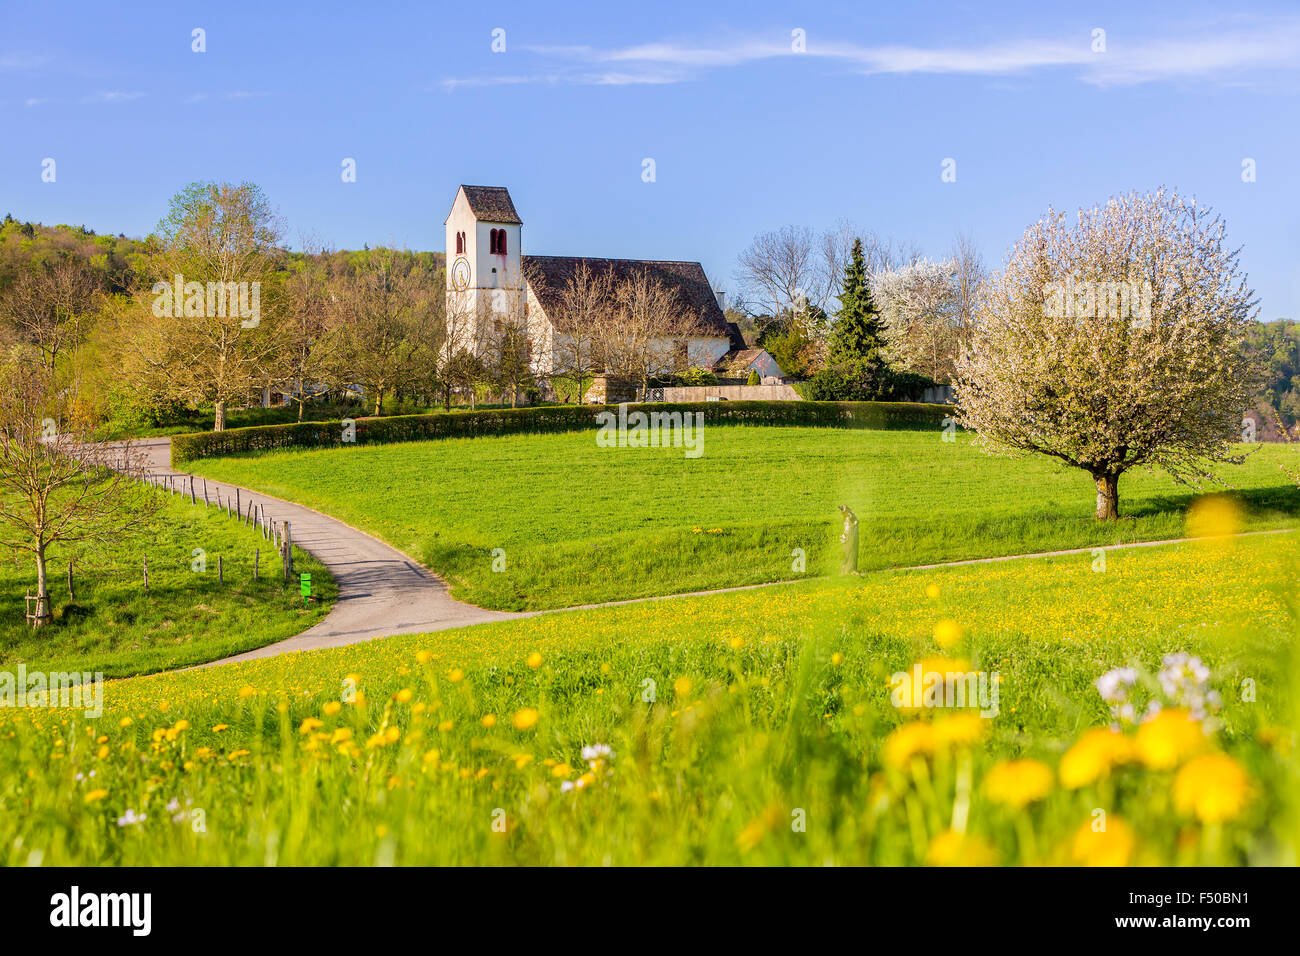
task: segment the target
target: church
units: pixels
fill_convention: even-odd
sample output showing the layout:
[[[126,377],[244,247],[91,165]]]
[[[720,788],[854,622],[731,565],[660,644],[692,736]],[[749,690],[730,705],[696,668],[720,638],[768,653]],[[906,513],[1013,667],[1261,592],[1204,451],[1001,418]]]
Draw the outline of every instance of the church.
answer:
[[[564,372],[564,330],[559,301],[570,279],[584,263],[592,273],[611,272],[615,283],[643,272],[675,293],[682,310],[680,334],[654,340],[653,354],[664,357],[659,373],[681,372],[690,367],[710,368],[726,355],[746,347],[738,328],[727,321],[700,262],[522,255],[522,221],[505,186],[460,185],[446,221],[448,337],[477,352],[494,331],[500,333],[504,322],[520,322],[527,332],[530,369],[541,380]],[[450,325],[456,320],[465,325],[453,337]]]

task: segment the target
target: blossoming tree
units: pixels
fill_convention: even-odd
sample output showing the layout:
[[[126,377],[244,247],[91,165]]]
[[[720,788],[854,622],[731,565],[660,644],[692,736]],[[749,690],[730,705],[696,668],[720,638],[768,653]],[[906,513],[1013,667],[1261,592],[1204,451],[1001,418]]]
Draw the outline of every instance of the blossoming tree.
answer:
[[[1208,478],[1212,462],[1241,462],[1231,446],[1241,437],[1242,417],[1257,388],[1259,374],[1241,345],[1256,312],[1256,301],[1238,265],[1239,251],[1225,246],[1225,223],[1208,209],[1163,188],[1154,193],[1126,195],[1080,213],[1074,225],[1054,209],[1027,230],[1009,254],[1004,268],[983,286],[971,336],[956,363],[957,421],[978,433],[976,441],[992,453],[1041,453],[1088,472],[1097,486],[1096,518],[1119,517],[1119,477],[1136,466],[1159,466],[1182,484]]]

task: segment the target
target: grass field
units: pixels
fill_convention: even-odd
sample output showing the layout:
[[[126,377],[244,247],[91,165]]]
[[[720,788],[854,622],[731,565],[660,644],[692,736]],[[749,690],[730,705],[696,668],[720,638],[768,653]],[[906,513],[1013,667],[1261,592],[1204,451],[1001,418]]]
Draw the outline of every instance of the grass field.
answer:
[[[789,579],[828,572],[836,559],[840,504],[848,504],[859,515],[862,570],[1180,536],[1195,490],[1176,485],[1161,473],[1134,472],[1120,482],[1123,520],[1101,526],[1092,519],[1096,493],[1088,476],[1044,458],[991,458],[972,448],[966,435],[946,444],[937,432],[779,428],[705,427],[703,457],[688,460],[681,449],[598,448],[591,433],[464,439],[211,459],[194,464],[203,473],[309,505],[373,533],[446,576],[458,598],[487,607],[515,610],[546,608]],[[1300,522],[1300,492],[1277,467],[1297,452],[1285,446],[1255,446],[1246,464],[1219,470],[1245,506],[1245,528],[1290,528]],[[797,569],[797,548],[806,555],[802,571]]]
[[[322,564],[295,548],[295,570],[312,572],[314,591],[322,598],[304,609],[297,581],[285,583],[274,545],[220,510],[191,504],[180,497],[165,496],[164,507],[153,526],[137,537],[80,551],[56,550],[50,560],[53,624],[35,631],[25,622],[23,595],[35,589],[35,571],[28,559],[5,561],[0,570],[0,670],[11,670],[21,662],[30,670],[101,672],[110,677],[121,677],[202,663],[285,639],[312,625],[326,613],[337,591]],[[66,572],[68,558],[74,558],[74,602],[68,599]],[[251,580],[254,550],[261,548],[259,581]],[[143,591],[142,560],[148,556],[149,591]],[[196,564],[195,548],[203,550],[205,567]],[[224,585],[218,583],[218,558],[224,566]]]
[[[742,592],[557,614],[108,684],[100,720],[71,711],[17,710],[0,714],[0,864],[541,864],[1296,863],[1297,856],[1295,734],[1294,608],[1288,607],[1298,569],[1296,534],[1110,552],[1104,572],[1086,555],[806,582]],[[981,719],[968,708],[896,706],[890,680],[921,659],[932,669],[1000,677],[997,713]],[[1163,700],[1163,719],[1108,733],[1109,711],[1092,682],[1121,664],[1137,667],[1136,704]],[[1175,651],[1198,654],[1213,675],[1190,693],[1218,692],[1223,707],[1193,721],[1187,687],[1167,695],[1150,676]]]

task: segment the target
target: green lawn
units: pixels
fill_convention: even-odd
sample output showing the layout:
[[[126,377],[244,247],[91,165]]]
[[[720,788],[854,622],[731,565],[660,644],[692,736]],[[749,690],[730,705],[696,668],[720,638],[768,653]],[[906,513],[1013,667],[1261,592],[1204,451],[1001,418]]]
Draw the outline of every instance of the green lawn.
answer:
[[[863,570],[1183,536],[1185,510],[1196,493],[1159,473],[1135,472],[1121,480],[1122,521],[1104,526],[1092,520],[1095,491],[1088,476],[1044,458],[998,459],[974,450],[965,434],[948,444],[932,431],[884,431],[730,426],[705,428],[703,457],[688,460],[681,449],[600,449],[591,433],[464,439],[211,459],[194,463],[202,473],[315,507],[383,538],[445,576],[460,598],[489,608],[537,609],[796,578],[796,548],[806,555],[804,575],[824,574],[834,565],[840,521],[836,506],[847,503],[859,515]],[[1300,522],[1300,492],[1277,468],[1295,449],[1257,445],[1244,466],[1224,466],[1219,474],[1240,495],[1249,529],[1292,527]],[[494,572],[494,549],[506,565]]]
[[[332,580],[320,562],[295,548],[295,571],[312,572],[313,588],[322,599],[304,607],[297,581],[285,582],[274,544],[217,508],[191,504],[181,496],[166,496],[163,509],[152,526],[136,537],[82,551],[55,550],[49,562],[54,624],[34,631],[26,622],[23,595],[35,589],[35,571],[28,559],[0,564],[0,670],[10,671],[20,662],[30,670],[101,672],[108,677],[122,677],[202,663],[292,637],[324,617],[337,592]],[[69,601],[66,576],[68,557],[74,557],[74,601]],[[206,571],[196,570],[195,548],[205,552]],[[260,549],[259,580],[252,581],[254,550]],[[149,591],[143,591],[142,560],[148,556]],[[224,569],[224,584],[218,583],[218,558]]]
[[[1293,533],[1112,552],[1102,573],[1086,555],[811,581],[741,592],[556,614],[108,684],[103,717],[37,709],[0,711],[0,864],[197,865],[430,864],[911,864],[929,862],[1196,864],[1293,863],[1297,854],[1293,614],[1298,538]],[[1092,682],[1109,668],[1130,664],[1144,673],[1137,704],[1160,694],[1150,677],[1167,653],[1200,654],[1224,704],[1188,741],[1129,726],[1118,736],[1135,750],[1101,772],[1065,774],[1085,730],[1105,727],[1111,717]],[[890,699],[890,675],[943,653],[948,668],[999,676],[1000,707],[985,720],[959,709],[900,710]],[[955,644],[941,649],[931,635],[947,619],[963,629]],[[608,744],[611,755],[582,750]]]

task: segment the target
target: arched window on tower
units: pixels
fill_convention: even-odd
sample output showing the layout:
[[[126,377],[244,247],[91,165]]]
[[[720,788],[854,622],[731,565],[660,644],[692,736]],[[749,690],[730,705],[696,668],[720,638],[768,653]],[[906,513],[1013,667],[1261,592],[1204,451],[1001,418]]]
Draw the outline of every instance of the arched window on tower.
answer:
[[[490,254],[497,254],[499,251],[499,240],[500,230],[496,229],[490,229],[490,235],[489,250]]]
[[[503,255],[507,254],[507,234],[505,228],[498,231],[497,253]]]
[[[465,253],[465,232],[457,232],[456,237],[456,254],[461,255]]]

